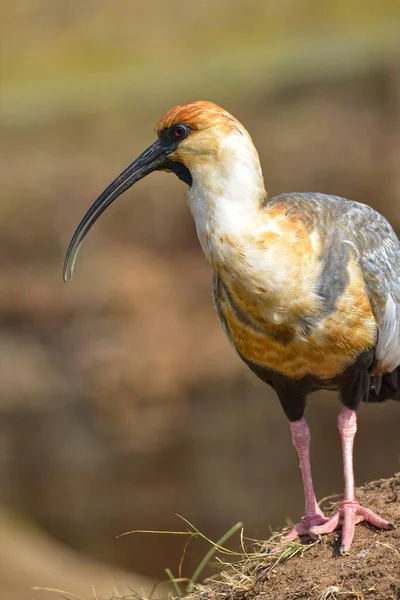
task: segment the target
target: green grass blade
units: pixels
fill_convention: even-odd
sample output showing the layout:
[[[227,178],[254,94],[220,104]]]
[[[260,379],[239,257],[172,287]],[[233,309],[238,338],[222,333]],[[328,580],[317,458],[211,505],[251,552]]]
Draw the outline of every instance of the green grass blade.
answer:
[[[193,531],[189,533],[194,537],[198,536],[202,538],[210,544],[216,547],[217,550],[225,554],[236,556],[242,556],[242,553],[229,550],[223,547],[217,543],[214,542],[204,534],[200,531],[189,521],[184,517],[176,513],[176,515],[191,527]],[[240,526],[243,526],[242,522]]]
[[[178,596],[183,596],[183,592],[178,582],[174,576],[169,568],[166,568],[165,571],[175,590]]]
[[[222,547],[223,544],[243,526],[242,522],[238,522],[221,537],[216,543],[212,543],[212,547],[210,549],[203,558],[196,569],[192,576],[186,589],[186,594],[192,591],[201,573],[205,567],[209,562],[217,550]]]

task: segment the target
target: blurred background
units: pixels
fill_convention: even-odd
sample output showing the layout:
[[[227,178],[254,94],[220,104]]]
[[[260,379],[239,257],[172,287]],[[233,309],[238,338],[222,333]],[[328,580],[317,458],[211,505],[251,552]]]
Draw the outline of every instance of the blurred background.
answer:
[[[210,300],[212,272],[202,257],[184,197],[185,186],[171,175],[157,173],[142,181],[108,210],[92,231],[79,258],[73,284],[65,285],[60,278],[64,253],[72,233],[87,208],[110,181],[154,140],[154,122],[173,105],[202,98],[221,104],[246,125],[259,151],[268,192],[317,191],[340,195],[373,205],[400,231],[400,3],[396,0],[204,0],[200,1],[6,0],[1,6],[1,130],[2,176],[0,207],[0,493],[2,527],[0,597],[9,600],[48,599],[49,593],[28,591],[32,584],[60,588],[92,598],[92,587],[109,596],[114,585],[149,589],[151,581],[165,579],[165,566],[176,572],[184,545],[182,537],[139,535],[115,538],[129,529],[182,529],[177,512],[215,540],[237,521],[244,521],[246,536],[268,538],[270,529],[302,516],[303,500],[298,462],[290,441],[288,423],[273,393],[242,365],[223,336]],[[355,452],[357,482],[389,476],[399,469],[399,407],[387,402],[384,406],[362,406]],[[308,411],[312,433],[314,477],[319,498],[342,490],[341,453],[336,427],[337,400],[331,394],[315,395]],[[187,552],[182,574],[190,575],[206,547],[194,541]]]

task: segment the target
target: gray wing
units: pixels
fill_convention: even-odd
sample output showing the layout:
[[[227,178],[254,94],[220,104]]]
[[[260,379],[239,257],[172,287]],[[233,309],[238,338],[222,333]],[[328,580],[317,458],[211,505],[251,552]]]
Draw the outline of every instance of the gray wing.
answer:
[[[391,372],[400,365],[400,243],[393,229],[384,217],[366,205],[351,203],[346,220],[348,234],[352,236],[359,254],[359,260],[363,273],[371,305],[378,327],[379,335],[375,355],[377,362],[375,372],[380,373]]]

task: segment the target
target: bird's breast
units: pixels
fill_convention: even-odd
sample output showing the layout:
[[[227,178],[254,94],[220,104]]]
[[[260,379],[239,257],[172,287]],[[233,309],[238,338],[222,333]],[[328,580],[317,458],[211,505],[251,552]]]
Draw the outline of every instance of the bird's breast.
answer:
[[[326,312],[313,301],[307,303],[307,298],[299,298],[297,304],[283,302],[279,303],[272,302],[266,290],[264,302],[262,295],[256,296],[241,295],[239,287],[225,283],[219,275],[214,278],[214,301],[220,321],[229,339],[242,357],[267,369],[271,369],[289,377],[296,379],[311,375],[322,380],[331,380],[354,362],[358,355],[374,346],[377,335],[377,328],[359,271],[356,265],[349,265],[349,281],[347,287],[337,299],[332,311]]]
[[[242,357],[268,369],[272,369],[292,378],[301,378],[309,374],[324,380],[332,379],[355,361],[359,354],[371,348],[376,342],[377,328],[366,291],[364,279],[356,256],[332,229],[326,231],[321,227],[312,227],[300,214],[288,211],[286,205],[266,210],[252,208],[244,204],[239,207],[209,202],[202,218],[198,209],[196,223],[199,238],[204,252],[215,272],[214,300],[220,320],[229,338]]]

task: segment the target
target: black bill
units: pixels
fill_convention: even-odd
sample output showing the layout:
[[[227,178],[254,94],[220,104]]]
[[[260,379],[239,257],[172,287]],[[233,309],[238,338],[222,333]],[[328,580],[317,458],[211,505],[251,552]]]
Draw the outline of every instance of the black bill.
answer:
[[[83,242],[87,234],[93,225],[105,210],[125,191],[138,181],[153,171],[168,168],[171,162],[167,157],[174,149],[168,144],[164,138],[159,138],[147,149],[110,184],[97,199],[89,209],[79,224],[72,238],[68,247],[64,263],[63,276],[64,281],[71,281],[78,253]]]

